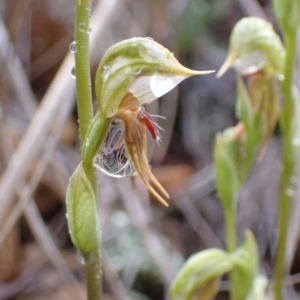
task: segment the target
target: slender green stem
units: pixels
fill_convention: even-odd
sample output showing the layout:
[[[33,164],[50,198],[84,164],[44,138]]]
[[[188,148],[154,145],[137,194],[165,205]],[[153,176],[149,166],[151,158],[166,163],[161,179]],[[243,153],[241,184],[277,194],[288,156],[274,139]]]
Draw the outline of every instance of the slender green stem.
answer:
[[[226,235],[226,239],[227,251],[231,253],[233,253],[236,249],[236,209],[235,205],[231,205],[230,209],[225,209],[225,217]],[[236,293],[235,291],[238,284],[238,279],[237,275],[235,271],[231,271],[229,275],[231,284],[230,295],[230,299],[233,300],[237,300]]]
[[[281,125],[283,137],[283,169],[280,190],[279,219],[279,234],[277,252],[275,270],[275,286],[274,284],[275,300],[282,300],[282,287],[285,270],[285,261],[286,247],[289,223],[289,219],[292,195],[289,191],[291,184],[291,179],[295,174],[295,170],[296,164],[294,155],[291,155],[290,146],[292,144],[291,140],[291,125],[290,121],[294,108],[292,96],[292,86],[293,72],[296,48],[296,38],[286,36],[286,59],[285,76],[282,87],[284,98],[284,104],[281,119]]]
[[[231,205],[233,206],[229,209],[225,209],[225,215],[226,235],[226,240],[227,248],[228,252],[233,253],[236,249],[236,210],[235,206]]]
[[[99,255],[96,253],[90,253],[84,256],[85,265],[85,269],[87,280],[86,284],[87,288],[87,299],[100,300],[101,298],[102,283],[102,279],[101,272],[98,271],[101,270],[101,259],[99,259]],[[99,293],[100,290],[100,295]]]
[[[87,133],[90,122],[93,116],[92,98],[91,87],[90,71],[89,60],[89,7],[90,3],[89,0],[81,0],[81,4],[76,3],[75,30],[75,40],[76,44],[75,61],[76,86],[77,100],[78,112],[79,124],[81,143],[83,143]]]
[[[89,60],[89,24],[90,4],[90,0],[81,0],[81,4],[76,3],[75,30],[75,40],[76,44],[75,63],[76,85],[77,101],[80,135],[81,145],[83,149],[93,115],[92,97]],[[84,254],[87,283],[86,282],[88,300],[101,300],[102,296],[101,260],[101,242],[99,242],[98,249],[90,253]],[[93,169],[92,162],[93,158],[84,156],[83,150],[82,152],[83,165],[87,176],[93,187],[95,195],[97,195],[96,176]],[[97,212],[95,210],[96,217],[98,217]]]

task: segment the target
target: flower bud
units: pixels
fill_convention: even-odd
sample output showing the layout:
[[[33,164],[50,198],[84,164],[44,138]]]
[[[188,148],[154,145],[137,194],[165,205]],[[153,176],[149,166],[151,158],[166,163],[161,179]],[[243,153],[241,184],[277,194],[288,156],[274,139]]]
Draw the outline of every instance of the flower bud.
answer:
[[[188,259],[182,268],[178,273],[172,285],[171,292],[171,300],[191,299],[196,291],[198,289],[204,285],[205,290],[212,287],[205,285],[218,279],[222,276],[228,272],[233,268],[234,264],[231,254],[228,253],[221,249],[211,248],[212,249],[207,249],[195,254]]]
[[[256,242],[253,234],[247,230],[245,242],[234,252],[230,253],[220,249],[212,248],[204,250],[191,256],[179,271],[171,287],[171,299],[173,300],[192,299],[196,291],[200,291],[200,295],[199,299],[211,299],[218,292],[218,280],[225,274],[229,272],[235,272],[238,274],[239,284],[235,291],[234,299],[246,299],[247,295],[251,292],[258,268],[258,254]]]
[[[232,66],[242,75],[248,75],[259,71],[263,71],[272,76],[278,76],[282,78],[284,70],[285,58],[285,49],[279,37],[275,32],[271,24],[262,19],[255,17],[249,17],[241,19],[235,26],[230,37],[229,53],[225,61],[217,75],[219,77],[225,73]]]

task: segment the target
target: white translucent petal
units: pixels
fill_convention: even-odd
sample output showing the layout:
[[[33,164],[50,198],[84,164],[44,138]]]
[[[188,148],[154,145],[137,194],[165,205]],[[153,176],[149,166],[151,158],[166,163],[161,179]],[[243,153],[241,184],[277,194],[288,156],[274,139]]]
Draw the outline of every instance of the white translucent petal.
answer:
[[[180,82],[186,78],[185,76],[164,76],[153,75],[149,76],[142,76],[136,79],[131,86],[129,90],[139,101],[141,105],[147,104],[167,93],[180,83]]]
[[[141,105],[150,103],[151,102],[157,98],[153,93],[150,87],[150,80],[152,76],[142,76],[140,77],[139,77],[134,81],[129,90],[139,101]]]
[[[94,166],[106,174],[113,177],[125,177],[135,175],[135,170],[132,163],[128,157],[126,152],[124,140],[124,122],[114,119],[110,127],[109,131],[94,161]]]
[[[262,51],[259,50],[252,52],[249,54],[245,55],[238,59],[234,62],[234,66],[237,71],[238,72],[243,75],[246,75],[254,73],[259,71],[263,69],[267,62],[265,54]]]
[[[150,80],[150,87],[153,93],[156,97],[160,97],[165,94],[171,90],[187,77],[183,76],[174,76],[168,77],[153,75]]]

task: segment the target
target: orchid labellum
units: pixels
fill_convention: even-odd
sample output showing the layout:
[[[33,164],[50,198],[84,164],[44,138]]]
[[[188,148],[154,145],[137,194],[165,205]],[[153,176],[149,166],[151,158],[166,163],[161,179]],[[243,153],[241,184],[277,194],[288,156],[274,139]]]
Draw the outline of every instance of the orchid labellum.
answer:
[[[168,194],[151,172],[147,156],[147,143],[146,132],[148,131],[153,139],[159,143],[161,138],[158,125],[150,114],[145,110],[144,105],[148,104],[165,94],[186,78],[194,75],[207,74],[214,71],[195,71],[185,68],[176,60],[171,52],[151,39],[147,38],[133,38],[119,43],[111,47],[104,56],[98,68],[96,76],[96,94],[98,101],[99,113],[110,121],[110,126],[93,164],[108,175],[116,177],[123,177],[138,174],[149,191],[161,202],[167,206],[165,199],[169,198]]]

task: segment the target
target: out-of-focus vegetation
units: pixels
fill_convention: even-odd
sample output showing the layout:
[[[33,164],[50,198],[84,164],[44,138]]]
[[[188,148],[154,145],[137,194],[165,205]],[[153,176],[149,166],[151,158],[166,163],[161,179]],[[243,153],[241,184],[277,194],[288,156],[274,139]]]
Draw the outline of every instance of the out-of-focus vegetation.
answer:
[[[66,224],[64,200],[68,179],[80,160],[77,121],[75,110],[74,81],[70,75],[75,60],[68,48],[73,39],[74,0],[12,0],[0,2],[0,165],[1,169],[0,188],[0,299],[85,299],[84,273],[80,258],[70,242]],[[234,72],[230,71],[219,80],[213,75],[192,78],[182,83],[178,89],[171,92],[148,107],[151,113],[165,116],[167,120],[159,119],[159,125],[166,129],[162,133],[163,143],[158,147],[149,140],[152,171],[170,194],[170,207],[166,209],[153,202],[138,178],[115,179],[99,173],[99,212],[102,225],[103,253],[104,299],[165,299],[177,271],[189,255],[211,247],[225,248],[225,232],[223,212],[216,193],[212,160],[215,133],[236,124],[235,111],[235,79]],[[243,0],[236,1],[152,0],[103,0],[92,2],[91,34],[91,66],[93,79],[99,61],[108,47],[121,40],[136,36],[149,36],[172,51],[183,65],[196,70],[219,69],[226,56],[229,36],[234,24],[244,16],[253,15],[275,20],[269,1]],[[275,134],[269,142],[263,160],[255,164],[240,194],[237,215],[238,246],[243,242],[245,229],[249,228],[254,234],[258,244],[261,272],[268,277],[272,277],[277,238],[277,226],[278,188],[281,169],[279,140],[281,134]],[[286,265],[290,275],[284,279],[284,288],[289,300],[297,299],[299,263],[299,197],[296,191],[290,218]],[[228,282],[226,277],[221,280],[221,291],[216,299],[228,299]],[[299,69],[296,65],[295,82],[299,82]],[[298,185],[298,176],[294,184]]]

